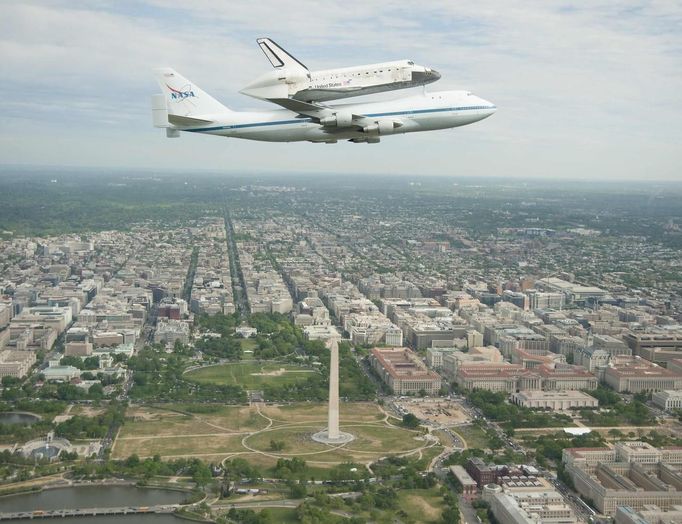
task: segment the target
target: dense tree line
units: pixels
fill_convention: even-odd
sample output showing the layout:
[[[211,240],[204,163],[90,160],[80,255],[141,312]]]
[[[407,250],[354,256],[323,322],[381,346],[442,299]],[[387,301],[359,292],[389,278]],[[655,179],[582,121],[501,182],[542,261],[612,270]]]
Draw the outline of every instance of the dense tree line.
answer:
[[[238,313],[226,315],[220,313],[215,315],[211,315],[203,314],[195,316],[195,324],[200,330],[218,333],[224,337],[234,334],[235,329],[239,324],[240,318]]]
[[[639,426],[654,425],[657,423],[655,418],[645,404],[649,393],[644,393],[639,395],[635,395],[632,401],[626,403],[619,394],[608,388],[601,386],[595,390],[586,392],[599,400],[600,410],[581,410],[580,415],[587,423],[597,426],[611,426],[628,425]]]
[[[550,427],[561,427],[571,425],[572,421],[569,416],[552,412],[536,411],[506,402],[507,394],[503,392],[494,392],[486,390],[474,390],[468,394],[469,401],[483,412],[486,417],[497,422],[505,428]]]
[[[44,385],[36,392],[40,399],[51,399],[70,402],[81,400],[100,400],[104,398],[104,392],[101,384],[93,384],[88,390],[69,383],[49,383]]]
[[[71,366],[75,367],[80,370],[95,370],[99,368],[99,356],[92,356],[84,358],[77,356],[65,356],[60,359],[60,364],[66,366]]]
[[[240,341],[232,337],[213,338],[205,337],[196,341],[195,346],[197,350],[202,352],[205,356],[223,359],[237,360],[241,358],[242,354],[242,347]]]
[[[77,478],[98,478],[116,476],[134,477],[148,480],[153,477],[190,476],[198,487],[203,487],[211,481],[212,477],[210,466],[199,459],[193,458],[185,458],[163,461],[159,455],[149,458],[142,459],[134,454],[123,460],[108,460],[104,462],[87,461],[75,464],[72,470],[73,476]]]
[[[128,367],[133,373],[133,386],[130,391],[130,397],[136,399],[168,401],[212,401],[237,403],[246,401],[246,393],[240,386],[202,384],[186,381],[182,375],[187,366],[187,358],[182,347],[176,347],[171,354],[167,354],[160,346],[144,347],[139,353],[128,360]]]
[[[76,415],[67,420],[56,425],[55,432],[57,436],[66,438],[70,440],[75,439],[99,439],[105,437],[109,431],[121,425],[124,421],[126,405],[118,402],[111,402],[104,413],[88,417]]]

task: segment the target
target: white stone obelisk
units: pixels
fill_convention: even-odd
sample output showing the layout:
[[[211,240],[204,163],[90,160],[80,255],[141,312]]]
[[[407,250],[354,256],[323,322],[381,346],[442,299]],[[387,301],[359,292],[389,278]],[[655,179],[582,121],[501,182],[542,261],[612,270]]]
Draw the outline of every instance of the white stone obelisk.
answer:
[[[327,429],[314,434],[311,438],[317,442],[335,445],[347,443],[354,440],[354,436],[348,433],[340,431],[339,420],[339,358],[338,339],[335,338],[330,341],[330,366],[329,389],[328,414],[328,424]]]
[[[337,440],[339,437],[339,364],[338,339],[332,339],[331,343],[329,391],[328,418],[328,438],[331,440]]]

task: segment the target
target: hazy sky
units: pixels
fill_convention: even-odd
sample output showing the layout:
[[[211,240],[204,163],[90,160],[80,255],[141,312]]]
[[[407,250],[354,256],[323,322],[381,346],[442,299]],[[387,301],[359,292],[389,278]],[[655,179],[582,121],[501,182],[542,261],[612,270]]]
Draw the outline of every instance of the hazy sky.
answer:
[[[682,179],[682,3],[678,1],[585,1],[581,2],[431,1],[194,0],[187,2],[172,0],[128,1],[124,0],[58,1],[0,0],[0,163],[176,168],[273,171],[430,174],[651,179]],[[166,139],[163,131],[152,128],[149,97],[158,90],[150,69],[162,65],[171,66],[233,109],[267,109],[270,105],[238,94],[238,90],[271,68],[254,39],[269,35],[313,70],[406,58],[439,70],[443,78],[428,90],[467,89],[496,104],[499,112],[482,122],[452,130],[388,137],[379,144],[276,144],[185,134],[180,139]],[[404,91],[372,97],[389,98],[412,93]]]

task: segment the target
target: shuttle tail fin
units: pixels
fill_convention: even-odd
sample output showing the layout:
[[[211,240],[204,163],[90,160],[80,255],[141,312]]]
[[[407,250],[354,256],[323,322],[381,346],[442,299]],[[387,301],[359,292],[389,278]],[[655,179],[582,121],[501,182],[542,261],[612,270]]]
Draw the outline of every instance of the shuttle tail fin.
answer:
[[[176,125],[192,125],[191,122],[211,121],[213,115],[231,112],[229,108],[219,102],[171,68],[159,68],[154,71],[156,79],[163,94],[169,123]],[[154,104],[154,110],[162,110],[161,95],[155,95]],[[160,127],[155,119],[155,126]]]
[[[268,38],[258,38],[257,42],[261,49],[268,59],[274,68],[278,69],[297,70],[308,73],[308,68],[302,63],[286,51],[275,42]]]

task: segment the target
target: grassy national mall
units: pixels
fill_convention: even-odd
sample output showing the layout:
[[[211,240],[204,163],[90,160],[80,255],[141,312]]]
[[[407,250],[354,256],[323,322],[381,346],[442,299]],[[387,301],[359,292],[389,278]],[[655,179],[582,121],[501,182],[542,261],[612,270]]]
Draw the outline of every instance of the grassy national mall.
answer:
[[[224,475],[219,488],[222,495],[229,491],[230,482],[251,478],[253,486],[258,486],[261,478],[280,479],[278,485],[267,484],[269,494],[258,496],[265,499],[312,496],[315,504],[305,503],[286,514],[286,510],[263,510],[256,516],[245,509],[231,512],[230,518],[237,522],[257,518],[264,522],[295,521],[327,522],[349,520],[333,514],[344,509],[330,493],[352,489],[363,494],[346,511],[360,523],[366,518],[380,522],[392,522],[396,514],[403,515],[404,522],[421,522],[426,514],[431,522],[442,522],[441,515],[449,507],[431,474],[421,473],[443,449],[438,439],[430,437],[420,428],[409,428],[375,402],[376,388],[359,367],[348,344],[340,344],[340,428],[356,436],[353,442],[338,447],[312,441],[312,435],[326,426],[329,367],[329,351],[323,343],[304,340],[301,331],[285,317],[277,314],[254,314],[247,321],[259,331],[252,339],[237,338],[234,331],[240,320],[237,316],[199,316],[195,324],[196,349],[203,357],[199,363],[187,348],[176,346],[168,361],[185,361],[186,367],[173,363],[179,371],[174,375],[176,396],[157,399],[153,390],[149,399],[143,399],[143,385],[135,383],[130,396],[142,401],[130,407],[111,451],[111,459],[124,461],[136,456],[142,462],[157,459],[167,463],[192,457],[221,469]],[[368,479],[382,477],[401,477],[402,487],[387,479],[387,488],[378,488]],[[256,391],[265,402],[245,402]],[[211,394],[223,395],[224,403],[216,403]],[[386,460],[397,461],[397,466],[383,465]],[[201,337],[201,332],[211,333],[211,337]],[[396,467],[406,475],[396,475]]]

